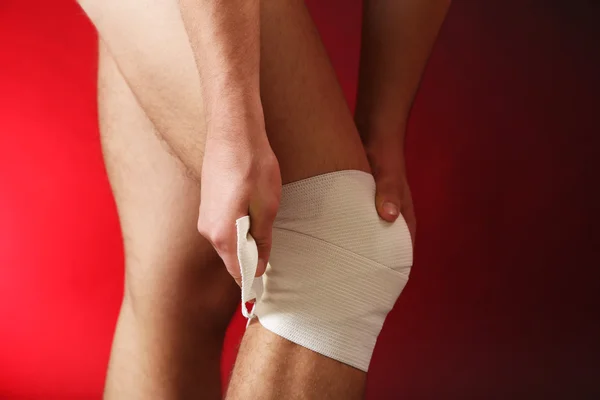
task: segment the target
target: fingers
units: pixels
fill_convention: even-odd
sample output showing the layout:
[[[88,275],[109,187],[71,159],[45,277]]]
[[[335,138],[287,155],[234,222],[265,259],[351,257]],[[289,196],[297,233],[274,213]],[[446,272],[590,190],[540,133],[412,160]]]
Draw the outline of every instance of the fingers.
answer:
[[[401,204],[401,189],[402,181],[399,179],[394,179],[390,177],[376,179],[376,200],[375,198],[377,212],[382,219],[389,222],[394,222],[400,214]]]
[[[209,241],[220,257],[223,261],[229,273],[241,287],[241,271],[237,255],[237,239],[235,227],[235,222],[232,224],[227,223],[227,221],[217,221],[211,222],[205,218],[201,210],[197,227],[199,233]]]
[[[222,258],[225,265],[228,271],[234,280],[240,288],[242,285],[241,268],[239,264],[239,261],[237,257],[237,253],[233,253],[229,252],[230,253],[219,253],[220,257]]]
[[[380,217],[386,221],[391,222],[396,221],[400,214],[402,215],[408,227],[413,245],[416,232],[416,220],[412,198],[408,184],[405,178],[392,175],[380,176],[376,177],[376,199],[375,199],[377,211]]]
[[[237,237],[235,221],[238,218],[223,218],[215,221],[211,219],[203,212],[201,207],[200,215],[197,226],[199,233],[209,241],[223,261],[228,271],[240,287],[241,285],[241,272],[237,252]],[[257,202],[256,206],[251,206],[249,212],[251,220],[250,223],[250,233],[254,239],[258,252],[258,264],[255,276],[261,276],[265,271],[270,255],[272,244],[272,227],[277,213],[278,201],[274,201],[269,204],[266,201],[262,200]],[[244,216],[242,211],[239,216]]]
[[[376,146],[372,148],[366,148],[368,157],[376,184],[376,196],[375,201],[378,214],[383,220],[390,222],[396,221],[401,211],[403,196],[403,187],[407,185],[404,173],[404,163],[402,159],[398,157],[399,151],[395,151],[394,146],[390,145],[387,147]]]
[[[272,228],[276,216],[277,208],[275,207],[269,207],[263,209],[256,213],[254,213],[252,207],[250,210],[251,225],[250,226],[250,232],[256,243],[258,251],[258,260],[259,258],[256,274],[256,276],[261,276],[265,271],[270,255],[272,244]]]
[[[249,209],[250,221],[250,233],[254,239],[257,245],[259,261],[257,266],[256,277],[260,276],[265,272],[267,264],[269,260],[272,244],[272,230],[274,221],[275,221],[281,197],[281,179],[278,161],[274,155],[273,156],[262,159],[263,164],[262,169],[269,172],[263,175],[264,180],[262,181],[256,196],[251,200]]]

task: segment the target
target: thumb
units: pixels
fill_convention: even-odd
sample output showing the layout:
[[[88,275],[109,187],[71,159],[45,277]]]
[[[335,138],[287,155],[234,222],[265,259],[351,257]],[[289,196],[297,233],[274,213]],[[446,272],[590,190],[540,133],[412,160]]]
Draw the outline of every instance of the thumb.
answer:
[[[397,179],[383,178],[376,180],[376,196],[375,200],[377,212],[382,219],[389,222],[394,222],[400,214],[401,201],[400,200],[400,190],[401,180]]]
[[[250,232],[256,243],[258,251],[258,263],[256,273],[257,277],[264,274],[270,255],[272,243],[272,222],[266,221],[262,221],[260,222],[251,224]]]

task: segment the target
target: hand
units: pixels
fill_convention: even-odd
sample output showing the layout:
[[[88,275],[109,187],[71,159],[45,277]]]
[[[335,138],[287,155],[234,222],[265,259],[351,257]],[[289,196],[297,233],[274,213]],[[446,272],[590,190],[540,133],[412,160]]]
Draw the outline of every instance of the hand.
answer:
[[[398,142],[404,138],[396,134],[387,136],[369,137],[365,144],[365,149],[376,183],[376,206],[379,216],[386,221],[394,222],[401,213],[408,226],[414,246],[416,230],[416,218],[411,194],[406,175],[405,162],[402,143]]]
[[[237,256],[236,219],[250,214],[251,222],[250,232],[257,244],[259,259],[256,277],[264,273],[270,255],[272,239],[272,225],[278,209],[281,193],[281,180],[278,162],[270,146],[265,132],[262,111],[257,116],[236,118],[229,113],[223,118],[211,119],[206,141],[201,180],[201,200],[198,224],[198,231],[208,239],[224,262],[228,271],[240,286],[241,274]]]

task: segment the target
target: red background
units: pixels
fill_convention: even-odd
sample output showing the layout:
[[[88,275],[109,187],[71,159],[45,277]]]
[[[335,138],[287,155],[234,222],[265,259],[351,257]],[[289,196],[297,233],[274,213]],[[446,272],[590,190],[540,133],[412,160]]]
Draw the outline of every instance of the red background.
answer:
[[[598,295],[598,219],[597,170],[599,125],[597,121],[600,61],[597,41],[599,6],[594,1],[455,1],[439,38],[413,112],[408,140],[410,176],[419,219],[416,261],[410,283],[388,319],[375,352],[368,384],[368,399],[465,399],[591,398],[600,393],[598,345],[600,330],[595,299]],[[101,159],[95,108],[95,31],[72,1],[4,0],[0,2],[0,399],[100,399],[111,339],[122,291],[122,248],[116,212]],[[313,1],[309,3],[351,105],[356,89],[360,11],[358,1]],[[224,373],[229,370],[243,326],[238,315],[230,328],[224,359]]]

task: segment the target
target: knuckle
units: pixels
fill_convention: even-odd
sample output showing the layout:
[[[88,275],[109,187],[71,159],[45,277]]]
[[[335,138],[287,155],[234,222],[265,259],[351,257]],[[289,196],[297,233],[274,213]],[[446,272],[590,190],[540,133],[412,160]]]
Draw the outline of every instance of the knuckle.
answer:
[[[266,213],[270,216],[274,216],[277,212],[279,208],[280,202],[280,195],[278,192],[274,192],[265,200],[264,207]]]
[[[253,231],[251,231],[251,234],[255,241],[258,247],[259,246],[263,246],[264,244],[268,239],[267,232],[266,233],[264,229],[257,229]]]
[[[258,248],[259,252],[263,257],[264,258],[269,255],[271,248],[271,243],[270,241],[266,241],[264,242],[259,244]]]
[[[277,158],[273,152],[269,152],[271,153],[265,155],[262,159],[263,165],[268,168],[279,168],[279,164]]]
[[[265,209],[265,215],[267,219],[271,222],[275,219],[278,212],[278,202],[274,201],[271,203],[267,204],[266,208]]]
[[[200,234],[208,239],[209,233],[206,227],[207,227],[203,219],[199,218],[197,224],[197,229]]]
[[[225,253],[229,252],[231,246],[230,245],[228,236],[222,231],[217,230],[212,232],[210,239],[213,246],[219,253]]]
[[[219,224],[208,224],[203,221],[199,221],[198,225],[198,229],[199,233],[207,239],[219,253],[228,252],[231,246],[229,242],[230,236],[228,230],[223,228],[223,226]]]
[[[264,230],[256,233],[258,234],[255,236],[255,240],[257,244],[258,247],[268,247],[270,248],[272,240],[271,230]]]

